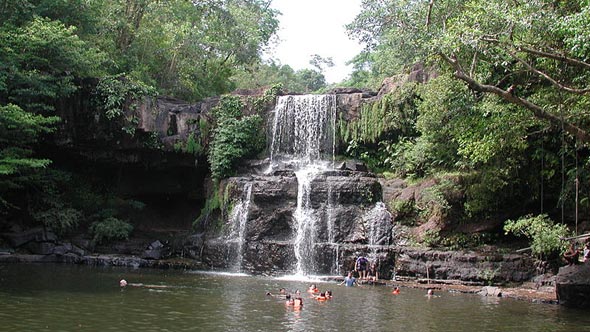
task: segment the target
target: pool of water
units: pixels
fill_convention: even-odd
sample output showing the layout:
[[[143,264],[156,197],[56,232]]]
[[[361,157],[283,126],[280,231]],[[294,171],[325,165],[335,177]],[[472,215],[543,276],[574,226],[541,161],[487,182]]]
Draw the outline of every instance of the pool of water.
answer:
[[[402,288],[400,295],[392,295],[390,287],[381,286],[345,287],[332,282],[315,282],[320,289],[333,291],[334,299],[321,303],[303,292],[304,307],[300,310],[285,306],[283,300],[265,295],[266,291],[277,292],[281,288],[305,290],[310,282],[262,277],[189,271],[89,267],[85,266],[8,264],[0,266],[0,331],[359,331],[590,331],[590,316],[586,311],[563,308],[557,305],[539,304],[509,299],[480,297],[475,295],[439,292],[433,297],[427,297],[423,290]],[[119,280],[123,278],[136,286],[119,287]]]

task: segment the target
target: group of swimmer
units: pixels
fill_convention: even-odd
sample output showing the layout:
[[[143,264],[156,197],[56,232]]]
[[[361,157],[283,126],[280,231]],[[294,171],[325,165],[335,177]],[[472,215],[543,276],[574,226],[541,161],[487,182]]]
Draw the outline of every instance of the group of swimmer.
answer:
[[[279,293],[277,294],[273,294],[267,291],[266,295],[285,299],[285,305],[290,307],[299,308],[303,307],[303,299],[301,293],[297,288],[293,293],[289,292],[284,288],[280,288]],[[317,288],[315,284],[311,284],[307,290],[307,292],[311,297],[309,298],[319,301],[326,301],[332,299],[333,295],[331,290],[329,290],[322,292]]]

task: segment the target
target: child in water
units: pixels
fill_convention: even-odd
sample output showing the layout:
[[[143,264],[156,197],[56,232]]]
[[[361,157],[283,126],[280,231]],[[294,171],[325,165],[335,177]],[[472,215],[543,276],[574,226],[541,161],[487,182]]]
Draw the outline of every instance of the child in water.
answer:
[[[317,288],[315,284],[313,284],[309,286],[308,291],[310,293],[319,293],[319,289]]]
[[[297,297],[299,298],[295,298],[293,306],[296,308],[301,308],[303,305],[303,301],[301,297]]]
[[[291,296],[291,295],[287,294],[289,295],[286,295],[286,303],[284,303],[288,306],[293,306],[294,304],[294,300]]]

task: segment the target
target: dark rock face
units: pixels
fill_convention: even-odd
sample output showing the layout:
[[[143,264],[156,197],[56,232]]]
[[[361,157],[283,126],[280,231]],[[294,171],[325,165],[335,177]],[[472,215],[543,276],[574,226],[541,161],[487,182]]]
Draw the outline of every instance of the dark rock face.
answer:
[[[472,252],[442,251],[405,248],[400,248],[396,261],[396,275],[415,278],[445,279],[485,283],[520,282],[532,279],[535,270],[533,260],[527,256],[512,254],[487,254]]]
[[[313,208],[313,217],[316,221],[315,225],[312,257],[314,273],[321,274],[336,273],[341,274],[354,267],[354,262],[359,255],[371,256],[376,260],[387,262],[393,261],[389,247],[391,243],[393,226],[391,217],[384,207],[378,209],[377,204],[381,197],[381,188],[376,178],[370,173],[345,170],[334,170],[320,173],[310,183],[309,205]],[[243,238],[241,242],[231,239],[230,229],[236,228],[228,221],[223,227],[225,231],[220,236],[204,241],[202,255],[213,267],[234,268],[256,274],[276,274],[293,272],[296,264],[295,251],[297,227],[295,214],[298,197],[298,180],[293,172],[284,171],[265,176],[255,176],[230,178],[226,185],[232,188],[232,201],[237,202],[244,196],[241,191],[233,188],[244,188],[245,183],[251,183],[251,194]],[[240,244],[242,253],[241,261],[237,261],[236,253]],[[392,268],[383,264],[386,277]]]
[[[555,280],[557,297],[559,303],[565,306],[571,307],[586,308],[590,307],[590,264],[585,264],[566,266],[560,268]]]

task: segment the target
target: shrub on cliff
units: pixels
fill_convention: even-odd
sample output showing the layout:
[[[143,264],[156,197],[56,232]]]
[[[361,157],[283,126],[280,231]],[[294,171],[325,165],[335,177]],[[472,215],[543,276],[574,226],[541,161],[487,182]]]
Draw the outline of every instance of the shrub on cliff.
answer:
[[[530,245],[532,253],[542,258],[546,258],[559,253],[565,250],[566,242],[561,239],[567,237],[570,233],[566,225],[562,224],[555,224],[547,215],[543,215],[522,217],[515,221],[511,220],[506,221],[504,228],[506,234],[511,233],[518,236],[523,235],[531,240]]]
[[[246,116],[242,115],[243,104],[239,97],[233,96],[224,96],[217,107],[213,111],[214,120],[216,125],[213,135],[208,157],[211,169],[212,177],[216,179],[221,179],[232,175],[236,166],[239,161],[249,157],[252,157],[259,153],[264,147],[263,123],[262,118],[258,115],[254,115]]]
[[[124,221],[118,219],[114,217],[110,217],[101,221],[93,223],[90,228],[90,232],[94,235],[93,240],[96,243],[103,243],[112,241],[117,240],[123,240],[128,239],[129,235],[133,229],[132,225]]]

